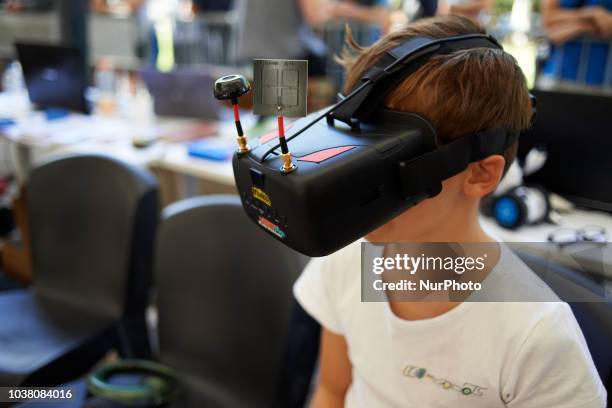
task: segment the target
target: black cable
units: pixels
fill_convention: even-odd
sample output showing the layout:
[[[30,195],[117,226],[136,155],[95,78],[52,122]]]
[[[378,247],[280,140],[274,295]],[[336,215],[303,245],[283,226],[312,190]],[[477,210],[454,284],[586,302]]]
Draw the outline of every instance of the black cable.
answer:
[[[289,152],[287,143],[285,138],[283,137],[284,138],[280,138],[280,142],[279,144],[281,149],[281,153],[283,154],[287,154]]]
[[[373,82],[371,80],[367,80],[361,85],[353,91],[346,97],[331,107],[304,127],[302,128],[294,134],[287,138],[285,138],[285,144],[305,131],[325,117],[331,112],[338,108],[351,99],[357,94],[364,88]],[[261,158],[260,163],[263,163],[268,156],[275,150],[280,147],[282,148],[282,142],[279,142],[278,144],[272,147],[265,152]]]
[[[285,137],[284,120],[283,116],[278,116],[277,118],[278,122],[279,140],[279,142],[281,149],[282,154],[286,154],[289,153],[287,142]]]
[[[237,131],[238,136],[242,137],[243,135],[244,137],[243,129],[241,125],[241,124],[240,120],[236,121],[235,120],[235,124]]]

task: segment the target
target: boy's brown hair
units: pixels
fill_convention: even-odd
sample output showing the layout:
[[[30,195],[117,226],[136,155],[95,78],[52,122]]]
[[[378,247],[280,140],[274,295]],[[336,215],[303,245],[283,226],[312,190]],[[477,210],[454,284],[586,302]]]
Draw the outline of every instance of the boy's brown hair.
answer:
[[[498,49],[478,48],[435,56],[409,76],[385,97],[384,106],[394,110],[417,113],[429,120],[436,129],[439,144],[444,144],[458,137],[481,130],[500,128],[516,131],[524,130],[529,126],[531,118],[531,105],[524,75],[512,56]],[[411,38],[421,36],[436,38],[468,34],[484,34],[485,30],[470,20],[459,16],[441,16],[418,21],[387,35],[368,48],[363,48],[355,43],[349,31],[347,37],[347,42],[351,49],[359,54],[356,58],[345,52],[340,61],[347,71],[345,93],[359,85],[359,80],[372,65],[388,51],[400,45]],[[517,142],[504,152],[506,170],[515,158]]]

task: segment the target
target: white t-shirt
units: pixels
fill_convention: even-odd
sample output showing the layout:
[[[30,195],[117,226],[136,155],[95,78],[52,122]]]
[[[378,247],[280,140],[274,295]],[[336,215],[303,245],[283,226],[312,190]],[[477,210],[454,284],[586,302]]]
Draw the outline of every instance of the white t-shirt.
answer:
[[[605,408],[606,393],[591,358],[584,338],[569,306],[561,302],[465,302],[446,313],[430,319],[411,321],[401,319],[392,312],[387,302],[360,302],[360,243],[355,243],[327,257],[313,259],[295,284],[294,293],[301,306],[327,329],[345,338],[352,367],[352,382],[345,398],[345,407],[381,408],[386,407],[445,407],[493,408],[498,407],[553,408]],[[502,249],[498,263],[487,278],[494,276],[500,285],[521,279],[525,287],[542,286],[549,290],[509,249]],[[551,299],[551,293],[545,293],[544,298]]]

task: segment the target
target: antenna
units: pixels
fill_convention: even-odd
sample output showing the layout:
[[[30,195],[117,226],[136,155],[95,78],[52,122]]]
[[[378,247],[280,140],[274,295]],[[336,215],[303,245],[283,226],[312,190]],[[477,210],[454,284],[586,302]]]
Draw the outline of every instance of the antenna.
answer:
[[[281,149],[281,158],[283,163],[280,170],[284,175],[293,172],[297,167],[293,160],[285,137],[284,122],[284,116],[291,117],[302,117],[307,115],[306,103],[307,99],[307,84],[308,64],[306,60],[255,59],[254,64],[254,114],[268,116],[277,116],[279,137],[279,142]]]
[[[230,100],[233,107],[234,116],[237,133],[238,153],[242,154],[246,153],[251,150],[247,143],[247,140],[242,128],[238,106],[238,98],[251,90],[251,85],[245,77],[241,75],[227,75],[215,81],[214,88],[214,95],[216,99],[223,100]]]

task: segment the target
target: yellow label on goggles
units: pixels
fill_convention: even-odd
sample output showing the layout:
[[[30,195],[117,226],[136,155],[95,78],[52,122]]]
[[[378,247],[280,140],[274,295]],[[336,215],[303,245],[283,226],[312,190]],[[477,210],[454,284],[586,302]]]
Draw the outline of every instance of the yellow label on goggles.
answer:
[[[271,206],[271,201],[268,195],[262,190],[256,187],[251,187],[252,196],[255,198],[266,204],[267,206]]]

